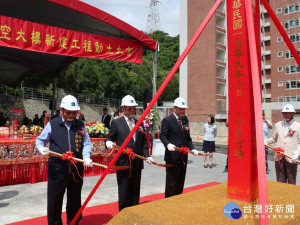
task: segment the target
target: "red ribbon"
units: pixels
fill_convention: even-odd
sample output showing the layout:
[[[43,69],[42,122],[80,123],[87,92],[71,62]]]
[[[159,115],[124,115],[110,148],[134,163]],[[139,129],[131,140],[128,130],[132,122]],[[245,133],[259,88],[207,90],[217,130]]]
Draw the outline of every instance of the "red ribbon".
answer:
[[[281,147],[277,147],[273,149],[278,155],[279,156],[285,156],[282,154],[284,151]],[[280,166],[280,160],[277,161]]]
[[[74,156],[73,152],[71,151],[67,151],[66,153],[62,154],[62,158],[63,160],[67,159],[69,161],[73,164],[75,163]]]
[[[130,158],[133,159],[135,158],[133,150],[131,148],[127,148],[123,150],[125,154],[127,154],[129,157],[130,168],[130,172],[129,177],[131,177],[131,162]]]
[[[76,161],[74,159],[74,155],[72,151],[69,151],[65,152],[63,155],[62,153],[62,158],[63,160],[67,159],[70,163],[69,166],[69,170],[72,174],[74,181],[77,182],[75,178],[74,174],[71,169],[71,165],[72,164],[73,164],[76,170],[79,177],[83,180],[83,179],[80,175],[78,171],[77,167],[75,163]]]
[[[182,161],[185,166],[185,164],[183,156],[184,155],[188,154],[189,150],[189,148],[187,147],[181,146],[181,149],[180,147],[179,152],[184,153],[180,156],[182,156]]]
[[[282,154],[284,151],[281,147],[277,147],[273,149],[275,150],[273,151],[276,151],[279,156],[285,156]]]
[[[146,133],[146,137],[148,145],[149,156],[151,156],[151,147],[150,134],[149,130],[147,130]]]
[[[187,147],[181,146],[180,150],[178,150],[184,154],[188,154],[189,152],[189,148]]]
[[[125,150],[124,148],[124,153],[128,155],[130,157],[128,158],[134,159],[135,158],[133,150],[130,148],[126,148]]]

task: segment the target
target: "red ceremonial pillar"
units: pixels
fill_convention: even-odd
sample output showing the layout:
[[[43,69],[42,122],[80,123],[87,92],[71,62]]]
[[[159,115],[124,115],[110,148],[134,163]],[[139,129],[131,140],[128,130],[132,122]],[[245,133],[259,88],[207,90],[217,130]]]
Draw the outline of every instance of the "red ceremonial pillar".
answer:
[[[229,143],[228,182],[228,190],[227,194],[229,198],[250,202],[255,200],[258,196],[257,162],[255,126],[252,83],[251,76],[251,68],[249,50],[245,9],[245,5],[243,0],[227,0],[227,21],[228,43],[228,69],[229,121]],[[255,10],[254,13],[259,15],[259,10]],[[253,1],[253,3],[258,5],[258,0]],[[254,16],[258,21],[257,17]]]

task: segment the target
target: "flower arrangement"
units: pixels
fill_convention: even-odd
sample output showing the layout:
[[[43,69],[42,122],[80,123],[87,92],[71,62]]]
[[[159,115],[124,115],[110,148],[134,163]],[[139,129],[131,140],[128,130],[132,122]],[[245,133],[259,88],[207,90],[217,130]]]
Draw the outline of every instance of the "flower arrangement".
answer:
[[[146,137],[148,145],[149,155],[151,155],[151,146],[150,131],[153,137],[154,129],[154,123],[156,119],[158,114],[157,113],[154,109],[151,109],[146,117],[144,118],[143,123],[143,127],[140,127],[139,130],[144,133],[146,133]]]
[[[157,117],[157,112],[153,109],[151,109],[148,114],[143,121],[143,126],[145,131],[148,130],[151,132],[154,132],[154,123]],[[141,130],[141,127],[140,128]]]
[[[295,131],[293,129],[289,128],[287,136],[291,136],[292,137],[294,135]]]
[[[32,126],[30,130],[32,134],[36,136],[40,135],[43,130],[43,128],[39,126]]]
[[[108,135],[109,131],[109,129],[105,127],[106,126],[102,123],[99,123],[99,121],[94,122],[96,123],[87,123],[86,126],[88,133],[90,137],[99,138],[106,137]]]
[[[28,128],[24,125],[20,128],[19,132],[22,134],[28,134],[29,132]]]

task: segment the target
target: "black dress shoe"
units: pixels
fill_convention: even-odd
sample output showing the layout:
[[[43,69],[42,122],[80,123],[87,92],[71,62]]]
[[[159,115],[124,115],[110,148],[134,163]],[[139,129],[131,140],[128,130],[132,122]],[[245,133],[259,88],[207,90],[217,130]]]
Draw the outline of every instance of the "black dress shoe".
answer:
[[[205,165],[204,164],[204,168],[207,168],[209,166]]]
[[[212,168],[211,164],[210,166],[209,164],[209,168]]]

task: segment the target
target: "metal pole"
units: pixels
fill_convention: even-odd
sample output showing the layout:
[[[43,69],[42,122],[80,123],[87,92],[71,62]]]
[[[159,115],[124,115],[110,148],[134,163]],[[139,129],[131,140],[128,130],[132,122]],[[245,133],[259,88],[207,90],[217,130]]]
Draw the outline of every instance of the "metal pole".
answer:
[[[53,118],[55,107],[56,109],[56,98],[55,94],[56,90],[57,78],[57,76],[54,76],[53,82],[52,93],[52,98],[51,113],[51,118]]]
[[[157,81],[157,60],[158,56],[159,44],[155,51],[153,51],[153,90],[152,97],[154,97],[156,93]],[[157,101],[154,105],[154,108],[156,111],[157,107]]]

